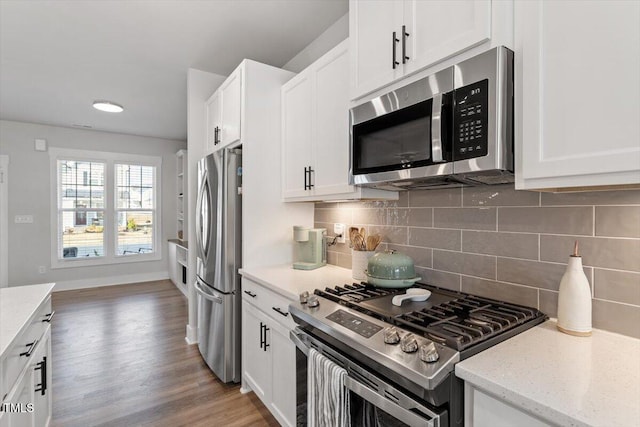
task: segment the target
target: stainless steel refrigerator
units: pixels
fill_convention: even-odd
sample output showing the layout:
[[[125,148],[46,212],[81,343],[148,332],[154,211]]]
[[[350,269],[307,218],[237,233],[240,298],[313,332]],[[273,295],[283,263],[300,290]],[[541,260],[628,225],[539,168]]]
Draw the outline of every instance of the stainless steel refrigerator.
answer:
[[[240,348],[241,333],[240,312],[241,304],[239,267],[241,267],[241,233],[242,153],[240,149],[221,149],[203,158],[198,164],[198,192],[196,212],[196,243],[197,259],[196,272],[197,278],[195,287],[197,292],[198,308],[198,342],[200,353],[207,364],[223,382],[240,382]]]

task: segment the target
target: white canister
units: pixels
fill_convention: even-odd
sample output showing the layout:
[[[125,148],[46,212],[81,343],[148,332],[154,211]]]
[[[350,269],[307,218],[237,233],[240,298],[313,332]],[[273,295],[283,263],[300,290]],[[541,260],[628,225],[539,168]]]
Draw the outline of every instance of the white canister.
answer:
[[[352,249],[352,278],[361,281],[366,281],[367,279],[365,272],[368,266],[368,261],[375,253],[375,251],[357,251]]]
[[[591,291],[588,280],[583,271],[582,260],[581,256],[577,255],[577,245],[574,254],[570,258],[565,272],[561,280],[559,291],[558,302],[557,327],[560,331],[571,335],[580,336],[590,336],[592,332],[592,306]]]

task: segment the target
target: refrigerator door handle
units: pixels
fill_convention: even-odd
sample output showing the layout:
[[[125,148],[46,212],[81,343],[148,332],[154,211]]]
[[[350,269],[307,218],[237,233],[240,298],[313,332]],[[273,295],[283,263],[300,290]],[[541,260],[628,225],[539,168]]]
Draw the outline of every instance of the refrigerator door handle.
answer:
[[[205,290],[203,286],[200,282],[197,279],[194,285],[198,293],[202,295],[202,297],[210,301],[217,302],[215,303],[221,304],[223,303],[223,299]]]
[[[205,190],[208,186],[208,179],[205,173],[201,178],[197,199],[196,214],[196,239],[197,243],[196,246],[198,254],[206,263],[206,255],[207,249],[204,241],[205,237],[204,233],[208,231],[208,226],[203,223],[204,221],[208,221],[208,215],[204,216],[202,211],[205,194]]]

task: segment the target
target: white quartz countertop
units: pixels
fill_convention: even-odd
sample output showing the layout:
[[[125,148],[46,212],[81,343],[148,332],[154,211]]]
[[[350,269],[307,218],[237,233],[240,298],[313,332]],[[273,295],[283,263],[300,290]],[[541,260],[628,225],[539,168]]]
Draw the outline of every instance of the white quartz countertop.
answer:
[[[0,357],[9,348],[15,339],[30,323],[38,308],[46,299],[56,284],[53,283],[42,284],[4,288],[0,288]]]
[[[240,269],[240,274],[292,300],[297,300],[300,293],[330,286],[349,284],[355,282],[351,274],[351,270],[331,265],[327,265],[314,270],[296,270],[290,265],[280,265],[276,266],[248,268]]]
[[[556,328],[556,322],[552,320],[524,332],[457,364],[455,369],[456,375],[476,387],[554,425],[573,426],[640,426],[640,340],[594,329],[592,337],[576,337],[560,333]]]

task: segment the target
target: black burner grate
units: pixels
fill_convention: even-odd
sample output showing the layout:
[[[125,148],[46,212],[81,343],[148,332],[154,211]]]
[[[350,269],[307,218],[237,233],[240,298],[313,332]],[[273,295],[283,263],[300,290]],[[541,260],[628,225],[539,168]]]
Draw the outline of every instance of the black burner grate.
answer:
[[[380,310],[376,310],[362,304],[366,301],[395,294],[404,293],[407,289],[393,289],[376,287],[366,284],[353,283],[323,290],[316,290],[315,294],[416,333],[460,351],[528,322],[546,317],[544,314],[535,309],[508,303],[447,290],[418,283],[414,286],[424,288],[433,292],[450,296],[448,301],[419,310],[392,316]]]

